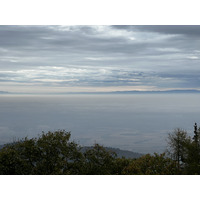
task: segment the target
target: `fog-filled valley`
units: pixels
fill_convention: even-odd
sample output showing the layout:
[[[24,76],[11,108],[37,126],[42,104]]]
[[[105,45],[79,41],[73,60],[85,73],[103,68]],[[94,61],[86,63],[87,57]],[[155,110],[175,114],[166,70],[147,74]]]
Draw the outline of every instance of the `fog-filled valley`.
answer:
[[[186,130],[192,135],[194,122],[198,122],[200,114],[199,98],[199,94],[189,94],[150,94],[116,95],[17,95],[1,95],[0,102],[0,144],[4,144],[28,136],[29,138],[38,136],[43,131],[49,131],[62,130],[71,131],[72,139],[81,145],[86,146],[92,145],[96,142],[104,146],[118,148],[135,152],[144,153],[152,153],[156,152],[160,153],[164,151],[166,147],[166,140],[168,133],[172,132],[175,128],[182,128]]]

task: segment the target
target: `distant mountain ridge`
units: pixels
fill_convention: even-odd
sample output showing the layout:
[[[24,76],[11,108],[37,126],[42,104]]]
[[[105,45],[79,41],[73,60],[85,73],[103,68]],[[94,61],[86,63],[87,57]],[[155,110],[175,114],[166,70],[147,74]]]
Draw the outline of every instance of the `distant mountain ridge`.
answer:
[[[118,94],[158,94],[162,93],[160,94],[165,93],[200,93],[200,90],[169,90],[163,91],[159,90],[155,91],[139,91],[132,90],[128,91],[119,91],[113,92],[111,93]]]
[[[168,90],[162,91],[164,90],[147,91],[139,91],[135,90],[123,91],[119,91],[101,92],[69,92],[51,93],[20,93],[14,92],[0,91],[0,94],[4,94],[21,95],[62,95],[79,94],[94,94],[96,95],[101,94],[105,95],[106,94],[178,94],[191,93],[195,93],[200,94],[200,90],[190,89],[184,89],[182,90]]]
[[[169,94],[173,94],[190,93],[199,93],[200,95],[200,90],[196,90],[195,89],[191,90],[169,90],[161,91],[163,90],[147,91],[130,90],[128,91],[118,91],[102,92],[71,92],[57,93],[58,95],[73,94],[166,94],[164,93]],[[54,94],[56,93],[51,93]]]
[[[118,158],[122,158],[122,157],[134,159],[134,158],[138,158],[144,155],[140,153],[139,153],[126,150],[122,150],[118,148],[106,147],[104,147],[106,150],[107,151],[115,152],[116,153]],[[86,151],[86,150],[94,148],[91,146],[83,146],[82,148],[82,152]]]
[[[104,147],[106,150],[107,151],[115,152],[116,153],[118,158],[123,158],[121,157],[129,158],[133,159],[138,158],[142,156],[144,155],[140,153],[139,153],[126,150],[122,150],[118,148],[106,147]],[[83,152],[89,149],[91,149],[94,147],[90,146],[83,146],[81,151]],[[0,145],[0,151],[4,146],[6,145]]]
[[[105,147],[106,150],[113,151],[117,154],[117,157],[122,158],[122,157],[129,158],[138,158],[142,156],[143,156],[143,154],[136,152],[134,152],[126,150],[122,150],[118,148]]]

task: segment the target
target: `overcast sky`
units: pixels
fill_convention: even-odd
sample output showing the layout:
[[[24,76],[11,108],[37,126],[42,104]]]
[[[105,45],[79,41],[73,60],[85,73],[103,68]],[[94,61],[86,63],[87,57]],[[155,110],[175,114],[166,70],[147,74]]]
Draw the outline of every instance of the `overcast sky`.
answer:
[[[0,26],[0,91],[17,92],[33,92],[46,93],[50,92],[107,91],[138,90],[158,90],[181,89],[200,89],[200,26]]]

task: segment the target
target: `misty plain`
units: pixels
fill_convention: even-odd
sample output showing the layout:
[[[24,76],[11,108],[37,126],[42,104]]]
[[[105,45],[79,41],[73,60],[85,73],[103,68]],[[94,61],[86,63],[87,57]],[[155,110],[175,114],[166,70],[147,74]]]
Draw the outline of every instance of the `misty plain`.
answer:
[[[0,144],[4,144],[27,136],[29,138],[36,137],[43,132],[58,130],[62,130],[71,131],[72,139],[82,145],[86,146],[93,145],[95,142],[108,147],[113,147],[136,152],[143,153],[163,152],[166,148],[166,140],[168,133],[172,132],[175,128],[181,128],[187,130],[189,134],[193,135],[193,128],[194,122],[198,122],[200,114],[199,98],[200,94],[140,94],[120,95],[116,94],[112,95],[77,95],[1,95],[0,100]]]

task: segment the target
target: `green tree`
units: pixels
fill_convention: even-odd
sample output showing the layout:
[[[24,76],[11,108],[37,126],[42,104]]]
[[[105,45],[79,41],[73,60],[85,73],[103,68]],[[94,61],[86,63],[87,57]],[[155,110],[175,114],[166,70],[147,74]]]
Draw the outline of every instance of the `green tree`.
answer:
[[[80,147],[74,142],[70,142],[69,140],[71,135],[70,132],[60,131],[56,131],[54,132],[48,132],[47,134],[43,133],[41,137],[37,140],[37,145],[40,150],[40,154],[38,162],[36,168],[37,174],[79,174],[79,167],[80,163],[83,159],[82,154],[80,151]]]
[[[187,159],[185,161],[185,173],[188,174],[200,174],[200,142],[199,138],[200,134],[200,128],[198,128],[196,123],[195,122],[194,129],[194,136],[192,142],[187,146],[188,154]]]
[[[115,159],[112,171],[112,174],[117,175],[124,175],[124,171],[127,166],[132,162],[132,159],[128,159],[124,157],[120,158],[117,158]]]
[[[198,148],[194,142],[191,143],[191,144],[187,146],[188,154],[187,158],[185,160],[184,174],[194,175],[196,174],[200,174],[200,151],[199,146]]]
[[[108,151],[102,146],[98,144],[95,144],[93,147],[85,151],[84,155],[85,157],[85,174],[96,175],[107,175],[112,174],[113,166],[114,168],[114,163],[116,156],[116,155],[114,152]]]
[[[24,138],[23,140],[6,145],[0,152],[0,174],[8,174],[13,175],[17,174],[21,175],[26,174],[31,174],[33,173],[33,169],[35,166],[35,164],[39,155],[35,144],[36,140],[34,139],[30,139]]]
[[[175,129],[170,135],[169,133],[167,141],[168,143],[168,148],[167,150],[168,156],[169,154],[171,158],[176,161],[178,170],[179,170],[184,167],[184,164],[188,156],[188,148],[191,143],[192,143],[191,139],[187,134],[187,132],[179,128],[177,129]]]
[[[73,141],[69,141],[71,134],[63,130],[59,130],[59,131],[44,133],[38,138],[29,139],[25,138],[19,141],[5,146],[0,152],[0,174],[43,174],[41,175],[50,174],[80,174],[83,160],[83,156],[80,151],[80,147]]]
[[[177,174],[177,169],[175,161],[165,156],[165,153],[161,154],[154,153],[154,155],[147,154],[137,159],[131,161],[129,165],[123,169],[123,174],[128,175],[172,175]]]

